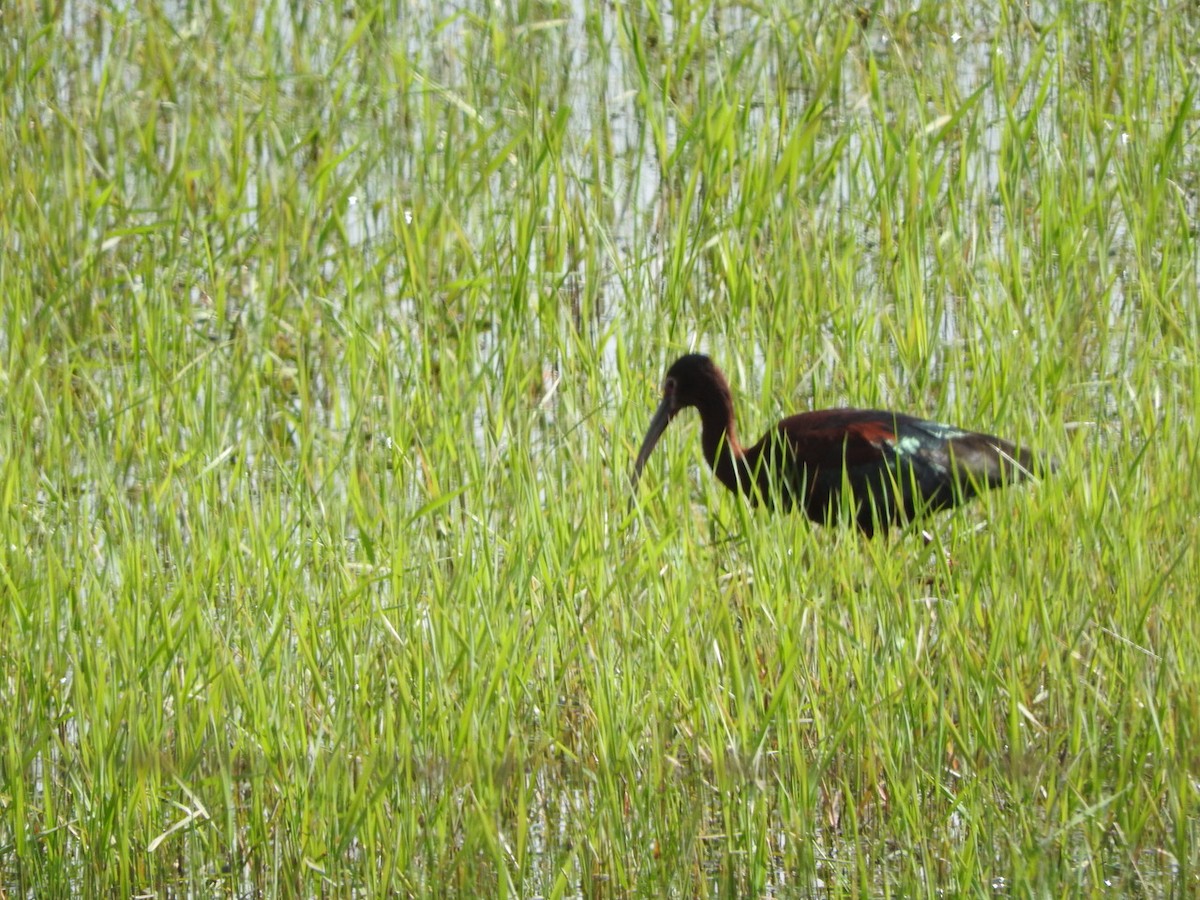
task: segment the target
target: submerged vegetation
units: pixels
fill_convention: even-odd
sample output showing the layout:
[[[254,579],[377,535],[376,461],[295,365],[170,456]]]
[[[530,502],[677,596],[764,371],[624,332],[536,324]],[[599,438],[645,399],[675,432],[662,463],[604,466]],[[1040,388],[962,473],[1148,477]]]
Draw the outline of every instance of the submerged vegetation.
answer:
[[[1195,19],[1164,3],[673,4],[449,3],[16,3],[1,11],[0,228],[0,484],[0,894],[85,895],[879,896],[1184,895],[1200,890],[1200,630],[1196,625],[1200,337]],[[707,474],[693,417],[668,433],[631,506],[628,477],[667,362],[694,348],[711,354],[737,385],[746,434],[808,407],[885,407],[1013,437],[1058,459],[1056,476],[953,512],[878,540],[748,508]]]

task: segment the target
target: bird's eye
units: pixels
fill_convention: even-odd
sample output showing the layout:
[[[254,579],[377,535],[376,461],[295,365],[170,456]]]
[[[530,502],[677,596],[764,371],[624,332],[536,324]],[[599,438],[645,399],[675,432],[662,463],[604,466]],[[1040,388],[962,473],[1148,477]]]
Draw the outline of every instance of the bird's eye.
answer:
[[[674,378],[667,378],[665,381],[663,390],[665,394],[674,395],[676,388],[676,383]]]

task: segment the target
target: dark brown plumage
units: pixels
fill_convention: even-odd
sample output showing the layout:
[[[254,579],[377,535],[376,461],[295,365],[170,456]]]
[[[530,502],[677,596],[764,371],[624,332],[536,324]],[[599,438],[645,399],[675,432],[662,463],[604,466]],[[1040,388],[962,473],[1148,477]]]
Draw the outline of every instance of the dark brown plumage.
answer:
[[[632,479],[634,488],[653,448],[674,416],[687,407],[696,407],[701,416],[703,453],[718,479],[731,490],[748,495],[752,503],[789,509],[799,505],[810,519],[822,523],[838,522],[846,512],[867,536],[930,511],[953,507],[974,497],[982,490],[1014,483],[1042,471],[1052,471],[1054,466],[1006,440],[984,433],[970,432],[903,414],[879,410],[835,409],[804,413],[784,419],[754,446],[743,450],[735,433],[732,395],[724,375],[707,356],[694,354],[681,357],[669,368],[664,381],[662,401],[653,417],[636,460]],[[842,501],[845,489],[850,491],[849,503]]]

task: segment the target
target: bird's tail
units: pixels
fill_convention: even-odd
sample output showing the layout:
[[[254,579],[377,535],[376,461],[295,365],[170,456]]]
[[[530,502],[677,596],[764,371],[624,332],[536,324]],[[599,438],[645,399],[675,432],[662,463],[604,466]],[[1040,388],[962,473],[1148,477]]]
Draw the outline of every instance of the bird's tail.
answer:
[[[1057,467],[1053,459],[1035,454],[1006,440],[988,434],[971,433],[950,440],[950,452],[955,477],[965,488],[969,483],[977,488],[996,487],[1046,475],[1055,471]]]

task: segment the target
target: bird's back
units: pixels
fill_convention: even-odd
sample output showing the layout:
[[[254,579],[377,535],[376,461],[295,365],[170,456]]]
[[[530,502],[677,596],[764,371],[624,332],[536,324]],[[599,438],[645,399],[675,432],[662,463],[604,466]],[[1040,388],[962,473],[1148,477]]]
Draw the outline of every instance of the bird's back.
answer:
[[[785,506],[800,505],[811,519],[826,523],[850,513],[864,532],[909,520],[920,513],[954,506],[975,496],[982,490],[1019,481],[1042,468],[1030,452],[996,436],[964,430],[907,415],[880,410],[836,409],[799,414],[783,420],[775,431],[754,449],[762,473],[772,480],[784,472],[782,485],[762,484],[761,496],[782,496]],[[851,496],[845,501],[842,495],[847,488]]]

